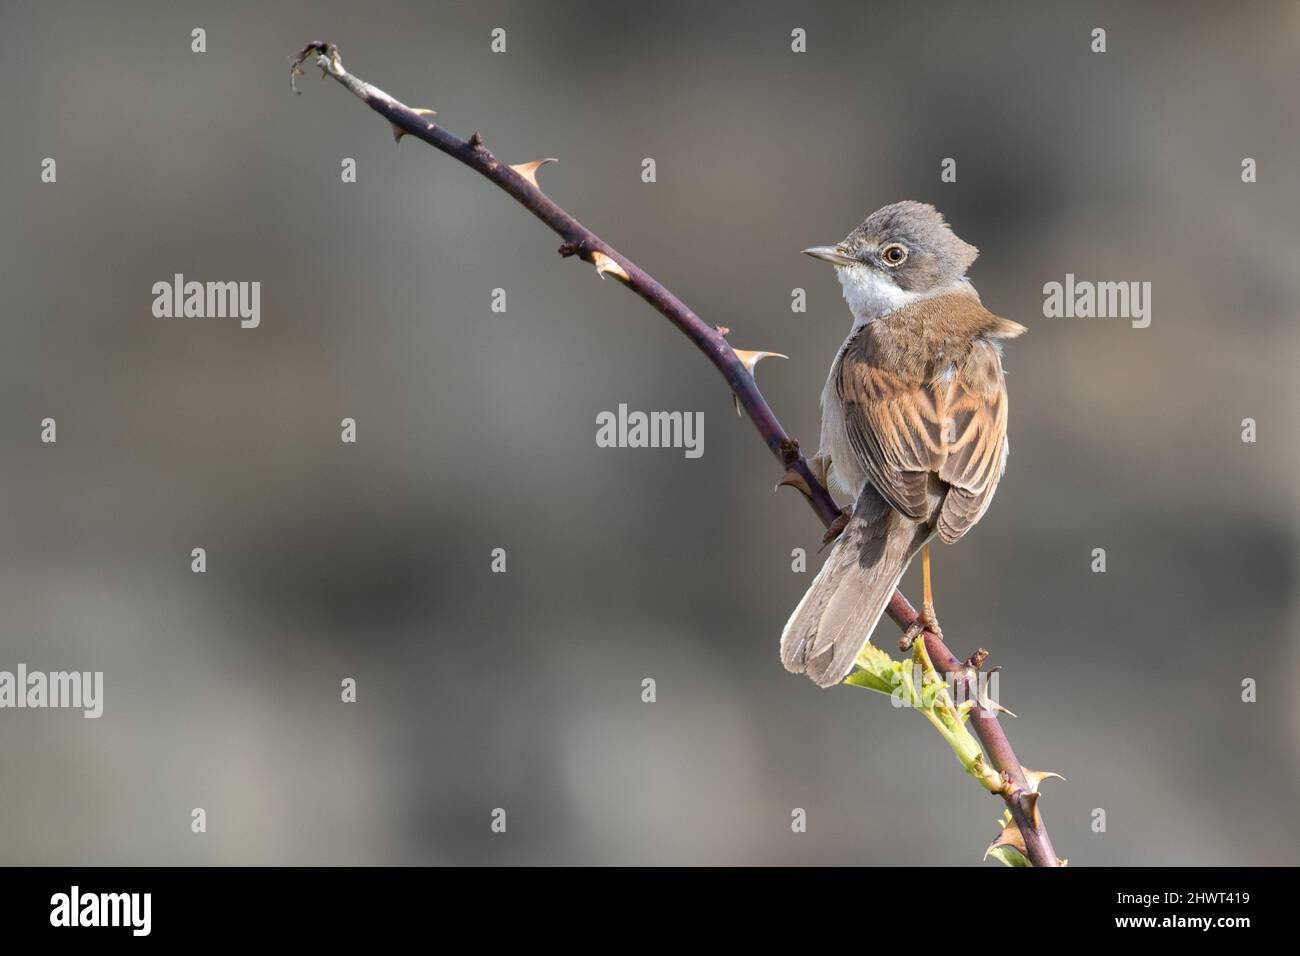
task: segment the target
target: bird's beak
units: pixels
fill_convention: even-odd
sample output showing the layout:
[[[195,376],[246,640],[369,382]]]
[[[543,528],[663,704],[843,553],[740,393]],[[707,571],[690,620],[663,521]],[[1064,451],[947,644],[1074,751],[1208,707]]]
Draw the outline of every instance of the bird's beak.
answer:
[[[841,252],[836,246],[816,246],[802,250],[804,254],[840,266],[859,264],[857,260]]]

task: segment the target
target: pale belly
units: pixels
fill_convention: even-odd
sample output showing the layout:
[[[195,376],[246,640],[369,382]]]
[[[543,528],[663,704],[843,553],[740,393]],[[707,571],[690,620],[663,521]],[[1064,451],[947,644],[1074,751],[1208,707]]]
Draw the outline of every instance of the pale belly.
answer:
[[[849,441],[841,402],[834,383],[838,377],[840,359],[838,354],[832,367],[822,394],[822,428],[819,454],[829,458],[831,462],[829,473],[832,489],[855,500],[867,478]]]

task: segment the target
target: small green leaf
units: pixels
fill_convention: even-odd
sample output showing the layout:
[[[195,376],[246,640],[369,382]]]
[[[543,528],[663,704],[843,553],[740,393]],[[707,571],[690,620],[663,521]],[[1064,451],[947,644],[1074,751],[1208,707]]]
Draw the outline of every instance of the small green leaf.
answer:
[[[1031,865],[1027,858],[1016,849],[1009,846],[998,846],[988,851],[986,857],[992,857],[1008,867],[1030,867]]]
[[[851,673],[843,683],[864,688],[886,694],[892,694],[893,690],[892,684],[887,678],[867,670],[860,669]]]
[[[860,653],[855,662],[858,668],[845,679],[845,683],[892,695],[900,683],[900,667],[902,663],[894,660],[885,652],[868,642]]]

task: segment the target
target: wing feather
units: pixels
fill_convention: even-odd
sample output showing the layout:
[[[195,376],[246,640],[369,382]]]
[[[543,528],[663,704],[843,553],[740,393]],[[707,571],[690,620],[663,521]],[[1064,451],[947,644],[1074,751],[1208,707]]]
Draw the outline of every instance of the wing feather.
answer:
[[[985,311],[976,300],[963,298],[939,308],[918,309],[919,318],[891,316],[863,326],[841,352],[835,386],[843,407],[848,443],[868,479],[893,509],[915,521],[933,517],[932,478],[938,478],[945,492],[936,523],[941,539],[951,543],[966,533],[986,511],[1003,471],[1006,454],[1007,400],[999,350],[990,340],[1018,335],[1024,328]],[[954,325],[965,332],[964,341],[956,332],[935,331],[931,314],[955,315],[962,320]],[[953,360],[941,369],[917,365],[915,357],[941,351]],[[912,338],[939,334],[939,344],[917,350]]]

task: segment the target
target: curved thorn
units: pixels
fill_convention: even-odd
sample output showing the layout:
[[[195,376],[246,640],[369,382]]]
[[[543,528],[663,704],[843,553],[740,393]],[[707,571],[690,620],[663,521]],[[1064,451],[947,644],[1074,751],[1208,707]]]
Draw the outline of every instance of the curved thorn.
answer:
[[[1043,781],[1047,779],[1053,778],[1065,780],[1063,776],[1057,773],[1049,771],[1037,771],[1031,770],[1022,766],[1022,771],[1029,786],[1031,792],[1038,792],[1040,786]]]
[[[1010,818],[1010,814],[1004,812],[1003,821],[999,821],[1003,826],[1003,830],[988,847],[985,852],[985,860],[991,852],[999,847],[1008,846],[1025,856],[1028,855],[1024,838],[1017,825]]]
[[[612,274],[625,281],[630,281],[630,277],[622,266],[605,253],[598,251],[592,253],[591,261],[595,266],[598,274],[603,280],[606,273]]]
[[[775,486],[774,490],[778,490],[781,486],[788,486],[794,488],[806,497],[810,498],[812,494],[811,489],[803,475],[791,467],[785,473],[781,480]]]
[[[770,357],[777,357],[788,360],[788,356],[781,353],[777,353],[768,351],[753,351],[733,348],[733,351],[745,366],[751,375],[754,375],[757,364],[764,359]]]
[[[778,357],[788,360],[788,356],[778,353],[766,351],[755,351],[736,349],[732,350],[745,366],[752,378],[755,373],[755,368],[760,361],[768,357]],[[741,406],[738,396],[732,392],[733,401],[738,417],[743,417]]]
[[[1018,798],[1020,805],[1030,819],[1035,830],[1042,830],[1042,819],[1038,809],[1038,802],[1041,795],[1034,791],[1027,792],[1021,791]]]
[[[400,145],[401,138],[409,133],[406,130],[396,124],[391,124],[392,131],[395,142]],[[436,111],[431,109],[423,108],[414,108],[410,111],[422,116],[432,116],[436,115]],[[427,126],[432,127],[433,123],[429,123]]]
[[[509,167],[530,183],[534,188],[540,188],[537,178],[537,172],[540,167],[550,163],[555,163],[559,160],[555,158],[545,158],[543,159],[510,166]]]

